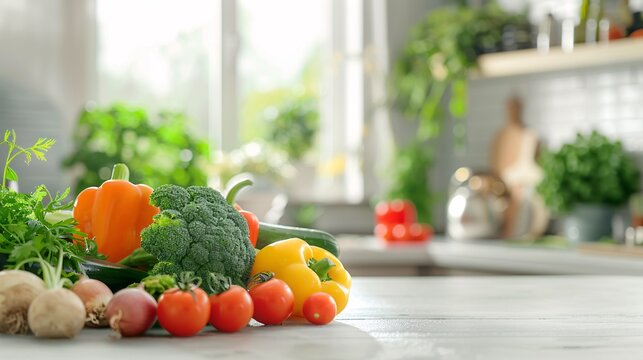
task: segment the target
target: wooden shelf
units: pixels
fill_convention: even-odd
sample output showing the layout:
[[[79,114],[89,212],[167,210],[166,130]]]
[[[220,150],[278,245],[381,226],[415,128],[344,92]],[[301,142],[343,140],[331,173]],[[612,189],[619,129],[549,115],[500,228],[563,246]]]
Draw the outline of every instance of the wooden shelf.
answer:
[[[553,48],[546,54],[533,49],[487,54],[478,57],[479,68],[474,77],[481,78],[491,78],[524,75],[583,68],[633,62],[643,61],[643,39],[622,39],[611,42],[592,45],[584,44],[576,45],[573,52],[567,53],[558,48]]]

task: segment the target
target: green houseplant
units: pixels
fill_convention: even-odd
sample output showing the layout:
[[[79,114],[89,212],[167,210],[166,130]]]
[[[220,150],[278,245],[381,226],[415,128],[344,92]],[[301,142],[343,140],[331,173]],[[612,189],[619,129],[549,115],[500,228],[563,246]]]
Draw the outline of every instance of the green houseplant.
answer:
[[[611,218],[615,207],[625,204],[631,196],[639,190],[640,173],[632,159],[626,154],[620,142],[611,140],[594,130],[590,135],[578,134],[574,142],[563,145],[558,151],[543,151],[539,159],[544,173],[544,178],[537,188],[547,206],[556,213],[567,215],[564,225],[565,235],[573,241],[585,241],[597,240],[604,236],[611,235]]]
[[[394,105],[408,119],[417,123],[417,135],[409,144],[396,150],[393,162],[398,171],[394,172],[387,198],[401,198],[413,201],[417,207],[419,220],[430,223],[431,217],[432,195],[428,187],[428,170],[433,162],[433,151],[431,140],[441,135],[444,118],[449,114],[457,119],[463,119],[467,110],[467,78],[470,71],[476,67],[477,55],[504,49],[503,32],[508,26],[517,29],[529,29],[529,24],[524,14],[508,14],[493,1],[477,9],[461,3],[456,6],[447,6],[431,12],[426,19],[411,30],[408,40],[395,65],[391,82]],[[453,128],[457,146],[461,146],[465,131],[464,124],[459,120]],[[518,40],[518,47],[526,47],[526,39]]]
[[[278,150],[284,151],[288,156],[291,161],[299,160],[313,147],[319,124],[319,105],[317,99],[311,96],[302,96],[291,98],[285,101],[277,107],[275,112],[269,113],[267,119],[270,125],[267,137],[268,141]]]
[[[207,179],[205,168],[209,159],[209,143],[192,135],[188,127],[189,120],[183,113],[163,111],[152,119],[144,109],[124,104],[115,104],[108,107],[99,107],[83,110],[79,117],[73,137],[75,147],[73,151],[63,162],[64,167],[76,169],[80,173],[74,188],[76,193],[90,186],[97,186],[110,177],[110,169],[116,163],[127,163],[131,171],[130,180],[136,183],[145,183],[154,187],[162,184],[171,183],[183,186],[194,185],[206,185]]]

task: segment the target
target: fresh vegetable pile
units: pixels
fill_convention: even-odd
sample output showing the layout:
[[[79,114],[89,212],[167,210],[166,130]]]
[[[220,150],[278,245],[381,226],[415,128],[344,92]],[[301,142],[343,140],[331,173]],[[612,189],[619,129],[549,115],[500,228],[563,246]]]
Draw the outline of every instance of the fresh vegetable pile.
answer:
[[[251,182],[241,181],[225,197],[216,190],[201,186],[162,185],[154,189],[143,184],[131,184],[128,178],[129,170],[125,164],[115,164],[112,178],[99,186],[84,189],[73,204],[63,202],[69,191],[52,196],[42,184],[31,194],[18,193],[4,186],[8,180],[17,181],[18,177],[9,164],[21,154],[29,164],[32,156],[45,161],[44,153],[54,144],[54,140],[40,139],[30,148],[17,145],[15,132],[7,131],[2,142],[8,149],[0,195],[0,264],[7,269],[0,272],[0,333],[14,334],[31,332],[41,338],[72,338],[85,327],[110,327],[122,337],[142,336],[157,323],[172,336],[187,337],[199,333],[209,324],[220,332],[238,332],[253,320],[263,325],[278,325],[292,317],[306,318],[312,324],[322,325],[331,322],[347,305],[352,279],[338,259],[339,249],[332,235],[321,231],[260,223],[255,215],[234,204],[235,193]]]

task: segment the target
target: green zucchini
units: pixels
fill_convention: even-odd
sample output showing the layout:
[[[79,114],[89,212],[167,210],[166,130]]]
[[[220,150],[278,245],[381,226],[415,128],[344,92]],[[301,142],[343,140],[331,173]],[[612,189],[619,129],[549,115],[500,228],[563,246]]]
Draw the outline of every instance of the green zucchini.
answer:
[[[100,260],[92,259],[86,259],[84,263],[81,265],[89,278],[98,280],[106,284],[111,290],[116,291],[125,288],[134,283],[139,282],[148,275],[146,272],[133,268],[122,265]]]
[[[260,222],[257,241],[256,248],[260,249],[268,245],[277,241],[292,238],[299,238],[305,241],[310,245],[319,247],[324,249],[336,256],[339,256],[339,246],[336,239],[330,234],[320,230],[270,224]]]

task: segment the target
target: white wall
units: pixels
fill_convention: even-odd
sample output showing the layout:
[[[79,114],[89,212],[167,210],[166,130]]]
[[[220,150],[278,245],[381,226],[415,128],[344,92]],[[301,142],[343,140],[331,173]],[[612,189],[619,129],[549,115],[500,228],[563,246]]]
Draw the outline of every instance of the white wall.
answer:
[[[21,176],[20,191],[31,191],[36,184],[44,183],[53,191],[63,190],[70,182],[59,167],[63,157],[71,150],[70,137],[73,122],[85,102],[93,97],[93,89],[87,86],[94,75],[93,56],[94,37],[93,28],[93,0],[2,0],[0,7],[0,130],[13,128],[17,131],[19,143],[29,145],[38,137],[54,137],[58,142],[47,156],[48,162],[40,163],[36,160],[27,168],[22,161],[16,163],[16,170]]]
[[[438,229],[444,229],[447,191],[450,175],[460,166],[469,166],[477,170],[487,170],[489,166],[490,147],[493,138],[506,121],[506,100],[513,95],[521,96],[523,103],[523,122],[538,133],[542,145],[556,150],[564,143],[573,141],[577,132],[587,133],[594,129],[598,130],[611,138],[621,140],[626,150],[632,154],[640,169],[643,169],[643,86],[643,64],[620,64],[614,66],[593,68],[543,74],[490,79],[470,80],[469,106],[466,121],[466,145],[463,151],[455,151],[451,134],[453,119],[448,121],[438,145],[439,161],[432,170],[432,185],[434,189],[443,189],[441,201],[435,208]]]

